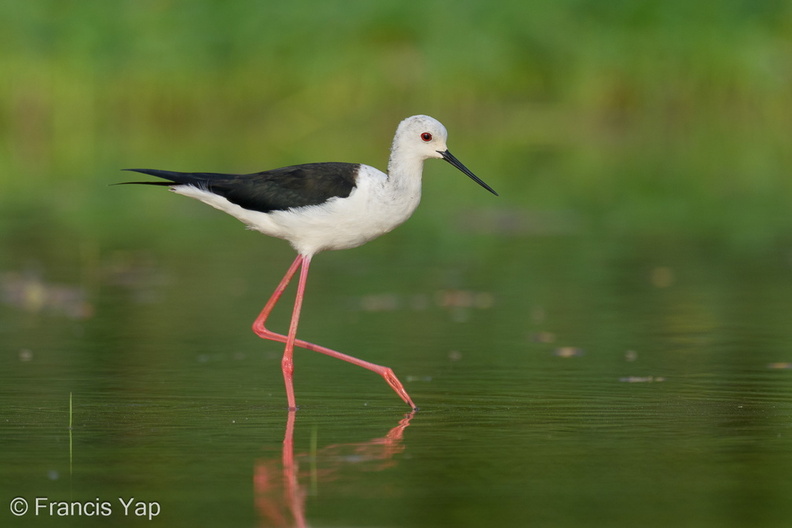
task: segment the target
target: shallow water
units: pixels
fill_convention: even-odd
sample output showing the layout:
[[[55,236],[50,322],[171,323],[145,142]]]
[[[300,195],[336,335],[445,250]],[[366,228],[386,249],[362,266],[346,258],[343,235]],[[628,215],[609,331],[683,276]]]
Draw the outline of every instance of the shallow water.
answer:
[[[394,369],[421,410],[413,414],[376,374],[300,349],[296,354],[295,387],[300,411],[287,413],[280,369],[281,345],[258,340],[248,327],[292,257],[287,247],[243,234],[222,247],[183,244],[178,250],[89,247],[73,263],[1,256],[3,304],[0,308],[0,456],[3,526],[14,520],[12,498],[27,500],[26,525],[84,525],[87,517],[108,517],[121,526],[157,522],[171,526],[788,526],[792,515],[792,324],[792,268],[782,250],[737,255],[689,241],[597,239],[580,236],[504,236],[470,247],[415,245],[399,239],[348,252],[322,254],[313,261],[300,336]],[[273,315],[273,328],[287,327],[288,303]]]

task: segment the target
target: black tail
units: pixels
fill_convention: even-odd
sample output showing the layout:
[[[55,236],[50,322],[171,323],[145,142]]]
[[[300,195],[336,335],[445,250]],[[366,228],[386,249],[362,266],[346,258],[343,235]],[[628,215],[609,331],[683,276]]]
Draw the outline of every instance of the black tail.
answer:
[[[115,185],[130,184],[137,184],[163,186],[168,186],[185,184],[186,185],[207,186],[212,180],[224,179],[229,177],[229,175],[210,173],[192,173],[178,172],[155,169],[125,169],[123,170],[146,174],[165,179],[166,181],[149,181],[121,182]]]
[[[168,186],[175,185],[171,182],[149,181],[131,181],[127,182],[120,182],[109,184],[112,185],[142,185],[163,186]]]

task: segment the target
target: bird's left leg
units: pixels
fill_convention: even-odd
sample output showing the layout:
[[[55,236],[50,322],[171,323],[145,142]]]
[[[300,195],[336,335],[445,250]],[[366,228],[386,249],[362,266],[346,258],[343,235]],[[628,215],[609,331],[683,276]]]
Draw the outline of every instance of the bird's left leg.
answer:
[[[297,410],[293,387],[293,350],[296,338],[296,334],[310,261],[308,256],[298,255],[278,285],[262,311],[253,323],[253,331],[262,338],[286,343],[282,360],[282,369],[286,390],[289,411]],[[288,336],[284,336],[268,330],[265,325],[266,320],[296,272],[299,267],[301,271]]]
[[[302,265],[304,257],[299,254],[295,259],[278,285],[270,298],[253,324],[253,330],[259,337],[276,341],[284,342],[285,336],[278,334],[267,329],[265,324],[276,303],[280,298],[299,267]]]

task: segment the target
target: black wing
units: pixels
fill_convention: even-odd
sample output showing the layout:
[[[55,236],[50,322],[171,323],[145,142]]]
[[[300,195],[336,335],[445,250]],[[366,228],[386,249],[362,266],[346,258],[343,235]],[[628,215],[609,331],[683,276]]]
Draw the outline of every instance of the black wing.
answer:
[[[143,184],[168,186],[179,185],[191,185],[213,192],[246,209],[264,212],[321,204],[333,197],[347,197],[355,187],[359,164],[329,162],[297,165],[246,175],[207,173],[188,173],[151,169],[126,169],[132,171],[147,174],[169,180],[165,182],[125,182],[131,184]]]

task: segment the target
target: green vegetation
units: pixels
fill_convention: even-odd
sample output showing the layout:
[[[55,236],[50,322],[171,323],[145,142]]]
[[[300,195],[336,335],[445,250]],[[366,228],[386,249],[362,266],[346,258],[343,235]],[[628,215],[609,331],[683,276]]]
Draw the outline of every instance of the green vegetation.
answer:
[[[486,202],[475,187],[459,182],[457,204],[442,199],[450,173],[434,166],[426,194],[440,212],[477,201],[482,207],[521,214],[532,211],[562,212],[581,230],[630,235],[688,235],[717,238],[742,247],[762,246],[792,239],[791,201],[792,63],[792,8],[788,2],[735,0],[707,3],[674,0],[637,2],[580,0],[477,2],[255,2],[161,1],[73,2],[40,0],[0,5],[0,145],[0,209],[11,215],[25,207],[40,207],[55,223],[109,237],[119,226],[107,226],[108,213],[133,218],[143,206],[154,221],[161,221],[174,204],[157,193],[116,192],[105,185],[125,178],[117,170],[131,165],[191,170],[252,171],[292,163],[321,160],[362,161],[384,169],[390,137],[399,118],[416,113],[430,113],[448,124],[452,150],[502,194],[498,202]]]

